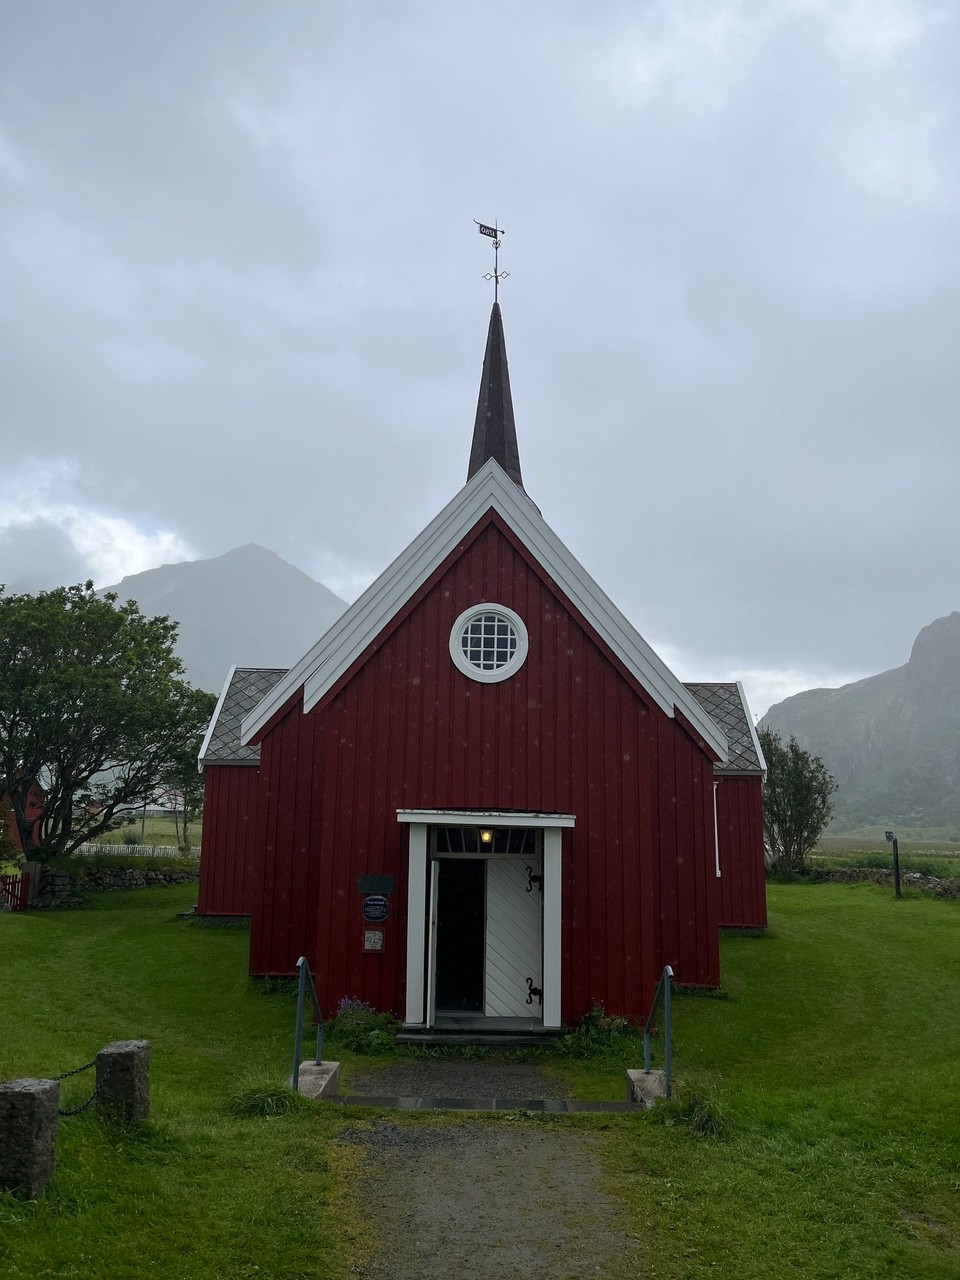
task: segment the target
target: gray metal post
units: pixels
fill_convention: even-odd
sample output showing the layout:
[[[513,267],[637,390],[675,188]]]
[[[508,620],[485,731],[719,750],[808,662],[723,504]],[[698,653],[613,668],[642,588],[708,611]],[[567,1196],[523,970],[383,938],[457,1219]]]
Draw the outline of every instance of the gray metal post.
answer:
[[[672,980],[672,970],[668,965],[664,972],[664,1019],[665,1041],[665,1097],[670,1100],[672,1085],[672,996],[671,992]]]
[[[52,1179],[55,1165],[60,1086],[56,1081],[26,1078],[0,1083],[0,1190],[10,1191],[33,1199],[47,1189]]]
[[[895,898],[899,899],[901,895],[899,856],[898,840],[894,832],[889,830],[884,833],[886,841],[892,845],[893,866],[895,890]]]
[[[100,1112],[123,1120],[126,1124],[148,1120],[150,1111],[150,1042],[145,1040],[112,1042],[101,1049],[96,1058],[97,1107]]]
[[[306,976],[305,958],[301,957],[298,963],[299,974],[296,1019],[294,1059],[292,1078],[292,1087],[294,1091],[299,1091],[299,1077],[303,1020],[303,1007],[305,994]]]

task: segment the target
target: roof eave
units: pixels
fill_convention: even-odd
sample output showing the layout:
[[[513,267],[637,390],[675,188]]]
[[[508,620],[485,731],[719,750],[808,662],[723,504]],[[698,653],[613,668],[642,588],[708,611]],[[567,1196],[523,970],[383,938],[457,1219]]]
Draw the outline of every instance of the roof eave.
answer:
[[[232,681],[238,665],[233,664],[229,669],[199,750],[197,760],[198,772],[202,772],[206,754],[210,744],[214,730],[224,705]]]
[[[768,768],[745,692],[741,681],[737,679],[736,684],[759,763],[762,777],[766,779]]]

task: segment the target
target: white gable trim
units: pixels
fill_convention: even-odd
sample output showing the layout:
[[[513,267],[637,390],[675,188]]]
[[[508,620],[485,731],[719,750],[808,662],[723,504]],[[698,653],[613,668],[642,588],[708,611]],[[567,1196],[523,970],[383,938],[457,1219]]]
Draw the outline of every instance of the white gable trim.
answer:
[[[736,683],[748,726],[750,730],[752,741],[758,758],[763,779],[766,780],[767,770],[767,765],[756,730],[753,717],[750,710],[742,683],[738,679]]]
[[[334,685],[489,509],[498,514],[669,718],[678,707],[724,763],[728,759],[726,737],[543,520],[535,505],[492,458],[371,586],[334,622],[322,638],[243,722],[241,741],[246,745],[301,685],[304,691],[303,711],[308,712]]]
[[[216,704],[198,753],[198,772],[202,772],[205,756],[210,744],[214,730],[222,710],[232,681],[237,668],[235,663],[230,668]]]

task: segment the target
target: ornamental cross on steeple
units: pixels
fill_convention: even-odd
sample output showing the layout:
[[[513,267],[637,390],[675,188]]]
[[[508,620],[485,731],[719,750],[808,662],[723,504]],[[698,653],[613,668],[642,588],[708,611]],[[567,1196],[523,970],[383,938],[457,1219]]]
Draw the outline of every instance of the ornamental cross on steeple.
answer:
[[[499,272],[498,255],[501,242],[500,237],[505,233],[504,229],[484,224],[474,219],[480,233],[492,239],[495,256],[494,272],[485,274],[483,279],[494,282],[494,302],[498,302],[498,289],[500,281],[509,278],[510,272]]]

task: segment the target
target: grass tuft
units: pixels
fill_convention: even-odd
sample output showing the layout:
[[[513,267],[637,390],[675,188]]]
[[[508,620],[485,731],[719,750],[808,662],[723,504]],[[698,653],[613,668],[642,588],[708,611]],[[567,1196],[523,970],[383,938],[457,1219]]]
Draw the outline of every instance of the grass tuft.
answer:
[[[675,1087],[672,1099],[660,1099],[650,1112],[650,1121],[668,1128],[676,1127],[684,1129],[696,1138],[710,1138],[719,1139],[725,1137],[728,1131],[728,1122],[725,1110],[715,1091],[680,1084]]]
[[[309,1105],[306,1099],[292,1089],[274,1085],[260,1085],[246,1088],[234,1095],[227,1104],[228,1115],[238,1118],[272,1117],[288,1115],[293,1111],[303,1109]]]

